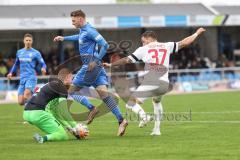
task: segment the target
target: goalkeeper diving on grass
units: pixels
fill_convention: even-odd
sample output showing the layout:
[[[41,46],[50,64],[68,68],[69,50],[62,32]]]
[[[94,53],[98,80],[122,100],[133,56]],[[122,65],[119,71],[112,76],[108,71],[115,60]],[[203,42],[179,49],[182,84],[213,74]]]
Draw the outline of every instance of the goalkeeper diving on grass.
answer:
[[[41,88],[39,92],[36,92],[26,104],[24,109],[23,116],[24,120],[35,126],[47,134],[43,136],[36,134],[34,135],[34,139],[39,143],[43,143],[49,141],[53,141],[68,140],[69,136],[66,130],[70,131],[76,138],[83,138],[88,135],[88,131],[85,127],[84,134],[86,135],[80,135],[83,137],[79,137],[79,135],[77,132],[78,124],[72,119],[67,107],[63,102],[61,106],[60,103],[67,100],[68,93],[68,89],[72,81],[73,74],[67,69],[62,69],[58,74],[57,78],[52,79],[52,80]]]

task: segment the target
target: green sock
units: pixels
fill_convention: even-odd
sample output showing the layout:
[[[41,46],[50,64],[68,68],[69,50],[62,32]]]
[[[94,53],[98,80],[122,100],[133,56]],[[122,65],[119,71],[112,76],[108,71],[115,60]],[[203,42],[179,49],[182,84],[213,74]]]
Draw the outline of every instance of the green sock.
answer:
[[[43,142],[49,141],[48,140],[47,136],[44,136],[43,138]]]

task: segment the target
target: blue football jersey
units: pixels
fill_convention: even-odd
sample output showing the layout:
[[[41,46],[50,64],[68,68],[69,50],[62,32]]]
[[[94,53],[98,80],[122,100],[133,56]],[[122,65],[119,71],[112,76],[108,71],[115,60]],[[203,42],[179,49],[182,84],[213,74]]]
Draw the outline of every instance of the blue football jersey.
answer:
[[[71,36],[68,36],[64,37],[64,40],[67,41],[78,41],[79,43],[79,53],[80,53],[83,64],[87,64],[91,61],[93,60],[96,61],[101,61],[101,60],[106,53],[107,49],[108,49],[108,45],[106,41],[102,36],[102,35],[97,32],[97,30],[88,23],[87,22],[84,26],[79,29],[79,34]],[[100,47],[100,52],[99,50]]]
[[[46,65],[40,53],[40,52],[33,48],[27,50],[24,48],[19,50],[18,49],[15,62],[10,72],[11,73],[13,73],[17,71],[18,64],[20,67],[20,78],[23,78],[36,77],[36,70],[35,72],[37,62],[41,64],[42,68],[45,68],[46,70]]]

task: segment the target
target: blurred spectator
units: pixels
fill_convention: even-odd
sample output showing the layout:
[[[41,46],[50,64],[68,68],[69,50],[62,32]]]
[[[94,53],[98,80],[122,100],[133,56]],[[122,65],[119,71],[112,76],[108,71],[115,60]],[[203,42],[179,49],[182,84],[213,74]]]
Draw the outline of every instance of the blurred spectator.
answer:
[[[214,64],[214,63],[210,61],[208,57],[201,58],[199,54],[200,50],[199,46],[197,45],[182,49],[177,53],[171,55],[170,59],[170,63],[172,68],[170,69],[197,69],[206,68],[210,68],[214,67],[218,65],[219,67],[220,63],[218,61],[217,63],[219,64]]]
[[[0,77],[5,77],[8,72],[8,69],[6,63],[5,64],[1,51],[0,53]]]
[[[233,53],[234,47],[234,43],[233,43],[230,35],[226,33],[221,33],[219,37],[219,49],[220,53],[225,55],[225,57],[229,60],[233,60]]]
[[[51,50],[47,53],[49,54],[43,54],[44,57],[43,57],[47,66],[48,74],[52,74],[53,72],[59,64],[60,59],[58,58],[60,57],[59,54],[59,50],[56,48],[51,48]]]
[[[0,77],[5,77],[7,75],[8,71],[8,70],[4,62],[2,60],[0,63]]]

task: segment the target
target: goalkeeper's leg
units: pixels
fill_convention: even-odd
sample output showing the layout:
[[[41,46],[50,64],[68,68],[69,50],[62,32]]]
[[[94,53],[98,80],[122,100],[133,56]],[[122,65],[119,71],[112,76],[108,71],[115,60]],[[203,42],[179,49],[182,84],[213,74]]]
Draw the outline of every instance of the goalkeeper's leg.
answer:
[[[67,104],[68,100],[65,98],[58,98],[48,103],[47,108],[47,110],[57,119],[58,123],[59,121],[64,128],[74,128],[77,124],[77,123],[72,117],[69,111],[68,105]]]
[[[43,137],[39,135],[35,135],[34,138],[40,143],[42,143],[48,141],[53,141],[68,140],[69,138],[67,133],[61,124],[56,120],[52,114],[43,110],[35,110],[31,111],[24,111],[23,118],[31,124],[34,125],[40,129],[44,132],[48,134],[44,136]]]

